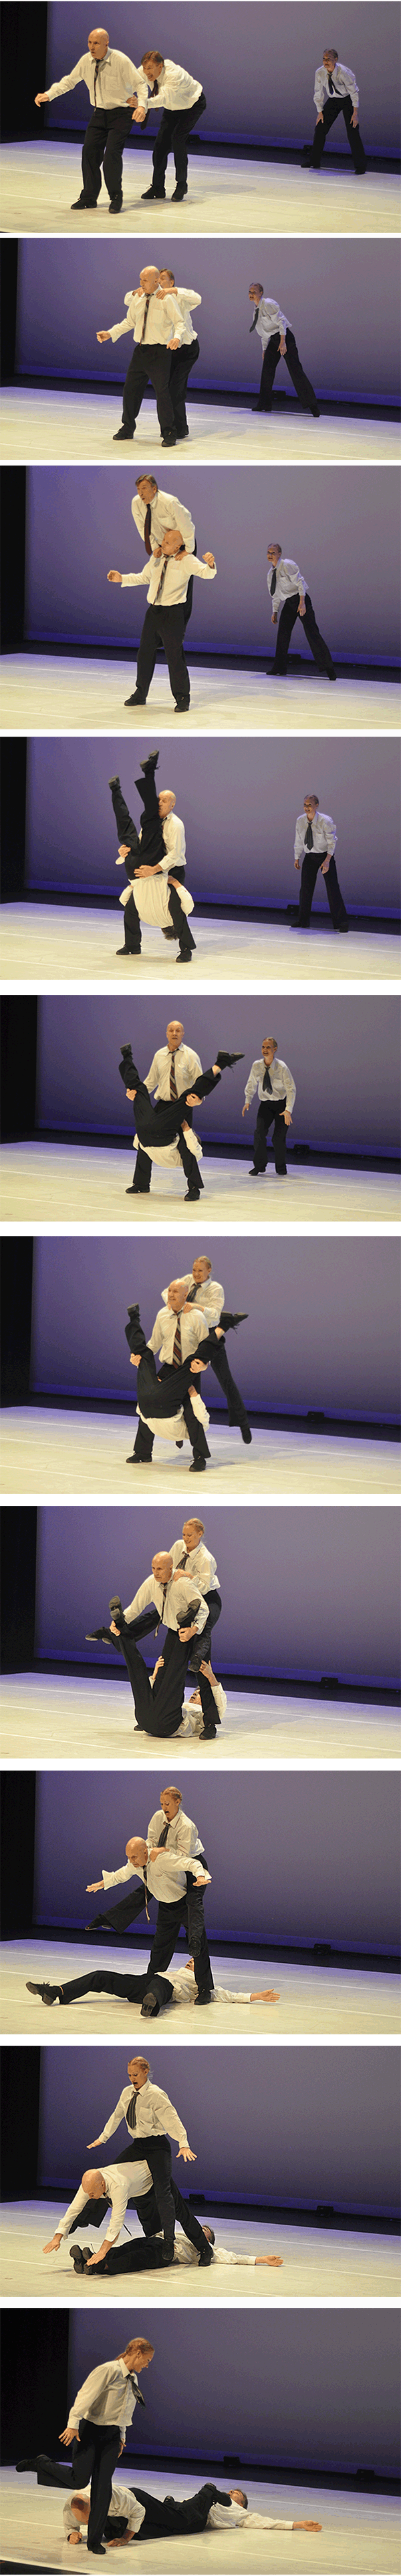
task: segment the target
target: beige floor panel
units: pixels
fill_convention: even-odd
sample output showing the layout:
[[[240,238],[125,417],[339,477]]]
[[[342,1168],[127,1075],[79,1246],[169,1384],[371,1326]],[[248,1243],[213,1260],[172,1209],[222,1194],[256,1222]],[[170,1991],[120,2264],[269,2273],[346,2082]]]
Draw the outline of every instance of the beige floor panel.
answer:
[[[379,2037],[398,2036],[400,2027],[399,1979],[385,1971],[317,1967],[255,1959],[212,1957],[214,1981],[228,1991],[257,1992],[270,1986],[280,1996],[276,2005],[222,2002],[214,1992],[213,2001],[200,2018],[193,2005],[171,2005],[158,2024],[161,2036],[193,2037],[201,2047],[203,2039],[277,2037]],[[3,2034],[26,2034],[38,2041],[89,2036],[143,2042],[143,2023],[132,2004],[103,1993],[90,1994],[67,2007],[48,2007],[27,1992],[27,1980],[55,1983],[82,1976],[103,1965],[120,1973],[143,1974],[146,1950],[105,1944],[104,1959],[98,1946],[91,1951],[90,1942],[46,1941],[39,1935],[5,1944],[2,1953],[0,2026]],[[174,1964],[182,1967],[184,1954],[181,1949]]]
[[[313,979],[336,984],[399,980],[401,970],[400,941],[390,932],[367,933],[351,927],[346,939],[333,936],[329,923],[313,927],[311,935],[300,935],[286,924],[196,920],[196,958],[190,973],[191,995],[206,984],[227,985],[246,990],[250,984],[271,989],[283,980],[286,990],[295,984],[313,990]],[[119,916],[74,906],[73,898],[68,905],[4,904],[0,916],[0,970],[7,984],[17,980],[21,990],[33,982],[37,991],[45,988],[46,980],[79,983],[115,984],[118,976],[123,990],[149,988],[150,978],[153,991],[170,987],[175,970],[159,938],[143,925],[142,955],[135,961],[116,957],[119,935]],[[180,989],[187,990],[185,970],[180,969]]]
[[[210,2265],[206,2273],[191,2264],[157,2272],[152,2269],[137,2276],[108,2276],[102,2269],[88,2278],[75,2272],[67,2239],[52,2257],[44,2256],[43,2248],[58,2226],[60,2203],[49,2202],[5,2204],[0,2227],[2,2298],[74,2301],[87,2304],[101,2296],[102,2304],[135,2290],[143,2298],[157,2302],[201,2304],[237,2302],[238,2298],[287,2301],[299,2298],[397,2300],[401,2289],[399,2242],[390,2236],[324,2230],[271,2223],[213,2219],[217,2244],[239,2254],[276,2254],[282,2256],[282,2269],[276,2271],[265,2266],[251,2270],[238,2262],[233,2269]],[[143,2242],[142,2232],[131,2211],[127,2216],[130,2235]],[[84,2232],[78,2239],[84,2247],[94,2240]]]
[[[113,1771],[143,1757],[145,1743],[146,1763],[158,1769],[164,1739],[145,1738],[135,1726],[132,1697],[128,1685],[92,1675],[86,1679],[37,1673],[3,1675],[0,1702],[1,1754],[3,1762],[65,1763],[91,1765],[94,1759]],[[279,1693],[267,1696],[259,1692],[248,1695],[230,1691],[224,1723],[214,1739],[203,1744],[197,1736],[174,1737],[174,1762],[218,1765],[240,1760],[253,1763],[267,1758],[270,1767],[281,1766],[283,1758],[298,1761],[395,1761],[400,1755],[400,1713],[384,1706],[280,1697]]]
[[[400,458],[400,428],[395,420],[354,419],[323,414],[318,422],[298,409],[286,419],[282,411],[263,417],[246,408],[191,401],[188,406],[190,437],[184,449],[187,462],[305,463],[389,463]],[[121,391],[114,389],[109,398],[95,393],[4,387],[0,402],[0,455],[3,462],[126,462],[124,448],[114,461],[113,436],[121,419]],[[153,460],[161,451],[161,437],[154,403],[143,403],[140,418],[141,456]]]
[[[249,2509],[285,2518],[319,2520],[323,2527],[317,2536],[300,2531],[238,2529],[228,2540],[224,2532],[208,2532],[183,2540],[141,2541],[140,2534],[124,2551],[124,2563],[151,2576],[235,2576],[282,2576],[302,2576],[314,2568],[316,2576],[398,2576],[400,2520],[398,2499],[381,2496],[376,2499],[322,2489],[270,2484],[267,2489],[247,2483]],[[3,2546],[12,2564],[53,2571],[66,2570],[72,2555],[63,2533],[61,2491],[38,2488],[33,2473],[22,2477],[5,2468],[1,2480]],[[161,2499],[165,2492],[165,2479],[146,2462],[137,2479]],[[178,2474],[173,2467],[173,2492],[178,2500],[195,2491],[195,2480]],[[135,2482],[135,2454],[128,2454],[123,2474],[130,2484]]]
[[[153,1465],[135,1470],[127,1462],[126,1440],[132,1438],[131,1422],[116,1416],[60,1412],[33,1406],[5,1409],[2,1424],[2,1492],[4,1496],[117,1495],[122,1499],[172,1497],[177,1504],[193,1504],[194,1487],[189,1487],[190,1460],[186,1470],[172,1443],[155,1441]],[[388,1440],[274,1431],[253,1431],[251,1448],[244,1446],[236,1429],[226,1432],[211,1426],[209,1433],[210,1460],[206,1471],[210,1499],[226,1495],[241,1501],[257,1494],[266,1497],[295,1494],[354,1497],[399,1496],[400,1487],[399,1446]]]
[[[338,171],[328,166],[313,175],[307,167],[202,156],[194,155],[190,157],[189,197],[183,208],[172,207],[171,162],[168,175],[166,201],[146,205],[147,241],[171,234],[172,222],[179,242],[193,235],[238,234],[239,225],[242,234],[334,235],[397,234],[400,228],[399,185],[396,174],[367,171],[363,183],[356,181],[351,164]],[[82,185],[80,147],[69,142],[59,143],[40,137],[37,142],[6,144],[2,151],[1,228],[15,234],[71,234],[77,238],[95,239],[103,229],[109,237],[109,201],[103,184],[97,209],[83,214],[73,211],[72,203]],[[124,157],[123,207],[118,232],[143,237],[142,189],[150,183],[150,154],[137,149]]]
[[[398,680],[377,681],[364,676],[337,680],[335,701],[331,682],[314,673],[314,664],[302,674],[273,683],[263,673],[211,667],[190,670],[192,701],[188,718],[181,717],[181,727],[192,733],[304,734],[398,731],[400,723],[400,694]],[[49,654],[18,654],[4,656],[2,666],[2,728],[23,732],[114,732],[145,735],[173,730],[177,720],[166,671],[158,665],[146,705],[133,710],[124,704],[135,683],[136,654],[126,664]]]
[[[153,1165],[150,1196],[127,1201],[126,1189],[134,1167],[132,1153],[75,1145],[38,1143],[3,1146],[0,1156],[1,1220],[32,1227],[62,1223],[64,1232],[75,1223],[148,1226],[165,1217],[193,1226],[193,1210],[186,1204],[184,1175]],[[249,1179],[248,1163],[206,1156],[202,1166],[207,1221],[225,1221],[248,1233],[251,1222],[270,1224],[273,1230],[287,1224],[327,1228],[359,1224],[377,1229],[400,1220],[401,1208],[400,1179],[394,1174],[297,1166],[290,1161],[286,1183],[276,1177],[272,1164],[256,1189]],[[250,1120],[249,1152],[252,1157],[252,1124]]]

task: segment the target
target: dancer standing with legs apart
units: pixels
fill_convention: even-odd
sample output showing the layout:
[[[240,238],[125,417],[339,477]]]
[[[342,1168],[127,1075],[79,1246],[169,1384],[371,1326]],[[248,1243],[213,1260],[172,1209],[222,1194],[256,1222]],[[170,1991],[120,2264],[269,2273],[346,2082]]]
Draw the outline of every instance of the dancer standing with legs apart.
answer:
[[[319,869],[322,875],[334,930],[347,933],[349,924],[339,884],[334,854],[337,840],[336,828],[331,816],[322,813],[316,793],[305,796],[303,813],[297,816],[294,851],[294,863],[296,871],[301,870],[301,883],[298,916],[295,927],[309,929],[313,897]]]
[[[112,1596],[110,1624],[87,1634],[87,1641],[115,1645],[124,1655],[133,1693],[138,1724],[142,1722],[137,1715],[136,1694],[137,1664],[132,1662],[131,1647],[163,1625],[168,1632],[152,1678],[152,1698],[146,1700],[146,1731],[160,1736],[175,1733],[182,1721],[182,1699],[191,1645],[207,1629],[208,1607],[192,1569],[174,1570],[172,1554],[160,1550],[153,1556],[151,1573],[138,1588],[131,1603],[123,1610],[119,1596]],[[133,1915],[142,1910],[144,1899],[136,1894],[133,1905],[118,1909],[118,1924],[113,1911],[113,1927],[120,1932]],[[163,1844],[181,1852],[184,1848],[184,1838],[169,1834],[169,1813],[160,1818],[160,1828]],[[188,1830],[185,1849],[199,1855],[202,1848],[188,1819],[183,1820]],[[205,1715],[212,1717],[213,1701],[210,1685],[204,1683]],[[173,1791],[166,1796],[180,1806],[180,1793]],[[161,1837],[153,1833],[154,1821],[152,1817],[148,1837],[152,1842]]]
[[[175,1286],[186,1291],[186,1306],[201,1309],[209,1328],[208,1361],[221,1386],[226,1398],[230,1426],[239,1426],[244,1443],[249,1445],[252,1437],[245,1408],[229,1367],[225,1337],[228,1330],[237,1330],[242,1321],[247,1320],[247,1310],[229,1310],[225,1305],[223,1286],[212,1275],[212,1265],[209,1257],[201,1255],[193,1262],[192,1272],[185,1274],[162,1291],[163,1305],[171,1301],[171,1289]]]
[[[36,94],[35,106],[50,102],[84,82],[88,89],[93,111],[86,130],[82,154],[82,172],[83,184],[80,196],[74,203],[73,210],[94,209],[100,194],[102,166],[112,214],[119,214],[122,208],[122,165],[124,144],[131,132],[133,117],[141,101],[141,124],[147,115],[147,85],[143,74],[126,55],[109,47],[108,31],[96,27],[88,36],[88,52],[79,59],[71,73],[52,85],[48,91]]]
[[[253,1062],[245,1090],[245,1099],[242,1114],[244,1118],[257,1089],[259,1106],[254,1137],[254,1159],[249,1176],[258,1176],[266,1171],[267,1159],[267,1142],[269,1130],[273,1125],[273,1146],[276,1177],[287,1177],[286,1146],[286,1133],[292,1122],[292,1111],[296,1095],[294,1079],[284,1061],[277,1058],[277,1040],[271,1037],[262,1042],[261,1058]]]
[[[366,170],[366,158],[359,126],[359,94],[355,75],[345,64],[341,63],[335,49],[329,47],[324,52],[322,64],[318,66],[315,74],[314,101],[317,111],[317,119],[312,146],[304,146],[301,161],[313,168],[320,168],[327,135],[339,115],[343,115],[352,157],[355,175],[364,175]]]
[[[147,586],[148,606],[142,630],[137,663],[137,682],[135,690],[124,704],[129,705],[145,705],[155,666],[158,646],[162,645],[167,663],[172,695],[175,700],[176,712],[189,712],[190,686],[188,667],[183,653],[188,587],[194,575],[203,580],[212,581],[216,576],[216,562],[212,552],[205,552],[202,562],[189,555],[178,529],[170,527],[166,531],[158,551],[141,573],[122,575],[117,569],[110,570],[107,577],[109,582],[132,587]]]
[[[129,1838],[126,1847],[126,1861],[119,1871],[109,1872],[103,1869],[101,1879],[90,1886],[87,1892],[97,1892],[128,1881],[133,1875],[144,1882],[146,1907],[149,1894],[154,1895],[158,1903],[157,1923],[152,1945],[146,1980],[147,1987],[152,1984],[154,1976],[168,1969],[175,1949],[182,1923],[188,1940],[190,1918],[191,1924],[194,1968],[198,2002],[208,2002],[213,1992],[213,1979],[204,1921],[203,1890],[210,1882],[210,1874],[202,1864],[201,1858],[181,1856],[166,1849],[163,1842],[152,1848],[148,1837],[135,1836]],[[149,1679],[137,1649],[132,1647],[132,1659],[136,1657],[135,1672],[141,1699],[141,1710],[147,1715],[146,1684],[151,1697]]]
[[[89,2213],[92,2203],[98,2211],[95,2223],[100,2228],[111,2200],[111,2213],[106,2234],[97,2253],[78,2245],[69,2249],[75,2270],[82,2271],[86,2257],[92,2268],[98,2267],[117,2246],[129,2199],[144,2204],[143,2224],[145,2234],[152,2234],[154,2227],[154,2203],[156,2199],[156,2233],[163,2232],[164,2241],[160,2248],[160,2261],[167,2265],[173,2261],[175,2224],[178,2213],[186,2233],[186,2206],[179,2191],[175,2197],[171,2179],[171,2138],[178,2143],[178,2155],[185,2162],[196,2162],[196,2153],[190,2147],[185,2126],[166,2092],[150,2081],[149,2060],[134,2055],[128,2062],[128,2082],[102,2132],[89,2145],[97,2148],[106,2142],[125,2121],[128,2138],[122,2155],[102,2170],[88,2169],[83,2173],[81,2185],[50,2241],[42,2248],[45,2254],[58,2252],[65,2238],[92,2224]],[[201,2262],[211,2261],[211,2255],[205,2254],[201,2226],[188,2210],[188,2239]]]
[[[192,1157],[193,1173],[190,1177],[186,1198],[199,1198],[200,1188],[193,1160],[193,1154],[196,1149],[196,1140],[191,1138],[191,1131],[186,1112],[197,1108],[199,1102],[216,1088],[224,1069],[232,1067],[240,1058],[220,1049],[216,1062],[208,1071],[197,1076],[193,1089],[182,1096],[182,1108],[176,1093],[171,1092],[169,1105],[159,1102],[157,1109],[151,1104],[146,1083],[142,1083],[132,1057],[130,1046],[127,1042],[122,1048],[119,1070],[128,1099],[134,1101],[137,1126],[135,1141],[143,1150],[144,1162],[175,1163],[180,1159],[180,1140],[183,1128],[190,1153],[192,1142]],[[147,1178],[143,1172],[143,1183]]]
[[[141,73],[147,84],[147,106],[162,110],[161,124],[153,152],[153,178],[151,186],[143,194],[143,200],[164,198],[166,169],[170,151],[174,154],[176,183],[171,202],[181,201],[187,194],[188,162],[188,138],[206,109],[206,99],[201,83],[180,65],[168,58],[164,59],[158,51],[150,49],[142,56]],[[136,111],[136,122],[143,123],[146,111],[140,101]]]
[[[125,2446],[125,2436],[137,2405],[144,2406],[145,2400],[138,2384],[140,2375],[148,2369],[154,2357],[154,2348],[145,2337],[134,2337],[115,2359],[108,2360],[93,2369],[77,2393],[66,2427],[58,2438],[66,2449],[73,2443],[72,2475],[84,2486],[91,2481],[87,2545],[88,2554],[104,2555],[103,2538],[112,2495],[112,2475]],[[23,2460],[16,2464],[20,2470],[37,2465]],[[53,2477],[45,2476],[44,2483],[53,2483]],[[51,2464],[44,2455],[45,2472]]]
[[[330,651],[319,631],[310,595],[305,580],[296,563],[283,557],[281,546],[274,541],[267,548],[268,572],[268,587],[273,604],[271,624],[279,626],[274,663],[267,665],[267,678],[286,676],[289,645],[297,615],[303,620],[306,635],[314,661],[320,673],[335,682],[336,675]]]
[[[176,437],[173,406],[171,400],[169,382],[173,352],[178,350],[185,326],[177,301],[171,291],[161,296],[159,270],[153,264],[144,267],[140,273],[139,287],[124,299],[129,310],[122,323],[97,331],[98,343],[113,342],[133,329],[135,346],[124,385],[122,423],[114,438],[114,442],[133,441],[136,423],[145,394],[151,383],[156,397],[157,412],[163,447],[175,445]]]
[[[186,846],[183,821],[175,814],[175,796],[172,790],[156,791],[155,776],[159,755],[156,751],[140,764],[142,776],[134,781],[144,809],[139,837],[121,790],[118,774],[109,780],[119,839],[117,866],[125,864],[128,885],[120,899],[124,909],[125,946],[116,955],[141,954],[141,921],[160,927],[164,936],[178,940],[178,962],[190,962],[195,949],[195,943],[189,925],[189,916],[194,904],[185,883]],[[196,1058],[195,1071],[201,1071],[200,1063]]]
[[[257,412],[271,412],[273,383],[280,357],[284,359],[302,409],[316,417],[320,417],[319,408],[313,386],[303,370],[294,334],[278,304],[271,296],[265,296],[261,283],[250,285],[249,298],[255,309],[250,335],[256,331],[262,343],[263,358],[259,397],[253,409]]]

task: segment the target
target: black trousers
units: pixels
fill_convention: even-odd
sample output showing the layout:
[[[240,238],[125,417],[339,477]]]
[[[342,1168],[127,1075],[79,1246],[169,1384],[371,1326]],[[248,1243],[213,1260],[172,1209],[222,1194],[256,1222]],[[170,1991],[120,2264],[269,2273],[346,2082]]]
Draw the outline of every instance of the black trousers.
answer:
[[[186,621],[185,602],[168,607],[148,605],[141,634],[137,663],[137,686],[144,704],[147,697],[154,671],[158,645],[162,643],[168,667],[171,690],[175,700],[182,700],[187,709],[190,702],[190,687],[188,670],[183,651],[183,639]]]
[[[280,611],[274,664],[274,668],[281,675],[285,675],[287,667],[289,644],[298,613],[299,603],[299,593],[295,592],[285,601]],[[305,597],[305,615],[302,620],[302,626],[311,650],[312,655],[320,672],[333,671],[334,667],[330,651],[320,633],[315,616],[310,595],[307,591]]]
[[[307,851],[304,856],[301,873],[300,899],[297,919],[298,926],[309,927],[314,890],[321,865],[322,853],[318,854],[314,851]],[[338,929],[340,925],[349,923],[338,879],[335,858],[332,853],[327,871],[322,878],[322,884],[325,890],[334,928]]]
[[[326,100],[323,112],[323,119],[321,123],[316,123],[313,140],[311,160],[312,167],[320,167],[327,135],[339,115],[343,115],[355,170],[359,174],[366,169],[366,159],[359,124],[353,129],[352,122],[353,109],[351,99],[349,95],[343,98],[329,96]]]
[[[131,2491],[145,2509],[145,2519],[141,2526],[139,2538],[146,2537],[177,2536],[202,2531],[206,2528],[208,2513],[217,2493],[211,2486],[205,2486],[192,2497],[179,2503],[170,2495],[160,2501],[142,2487],[136,2486]]]
[[[141,1976],[109,1970],[102,1967],[79,1978],[65,1981],[60,1998],[62,2008],[66,2007],[90,1993],[105,1993],[114,1995],[130,2004],[141,2005],[149,1983],[149,1972],[145,1970]],[[160,2010],[173,1997],[173,1985],[167,1979],[162,1982],[158,1976],[152,1978],[152,1983],[155,1987]],[[95,2226],[102,2223],[105,2204],[97,2203],[88,2204],[88,2224]],[[77,2222],[80,2227],[84,2222],[82,2216]],[[101,2214],[99,2222],[96,2213],[100,2208]],[[69,2232],[75,2232],[75,2224]],[[130,1900],[124,1900],[126,1907]]]
[[[179,438],[185,436],[187,430],[186,395],[189,375],[200,355],[199,341],[195,336],[190,344],[173,351],[171,360],[170,393],[173,407],[175,427]]]
[[[203,1660],[209,1660],[211,1647],[211,1638],[212,1632],[221,1614],[222,1605],[220,1593],[216,1590],[211,1590],[205,1594],[208,1610],[208,1617],[207,1622],[200,1635],[192,1639],[189,1661],[189,1670],[198,1677],[201,1685],[203,1678],[200,1673],[200,1665]],[[212,1702],[215,1720],[217,1715],[210,1684],[209,1691]],[[203,1698],[202,1707],[205,1715]]]
[[[135,857],[139,868],[143,862],[154,867],[156,873],[165,854],[162,828],[158,811],[157,793],[151,775],[143,780],[135,782],[140,792],[153,786],[156,811],[152,811],[150,803],[148,812],[143,793],[144,811],[141,843],[119,784],[113,786],[111,792],[119,842],[124,841],[132,851],[132,860],[126,867],[126,872],[134,883]],[[182,951],[190,954],[195,945],[186,916],[183,912],[179,897],[174,887],[167,887],[172,926]],[[129,953],[141,953],[141,921],[136,907],[134,891],[124,907],[125,947]],[[147,1157],[147,1170],[143,1177],[142,1187],[150,1188],[151,1166]],[[179,882],[185,882],[185,869],[174,869]]]
[[[303,370],[294,334],[288,327],[286,333],[286,352],[285,363],[303,409],[316,413],[318,409],[317,401],[313,386]],[[280,354],[280,331],[271,335],[263,356],[258,408],[265,411],[270,411],[272,407],[271,397],[273,385]]]
[[[82,172],[86,201],[95,205],[100,194],[102,162],[104,179],[111,200],[121,192],[122,183],[123,147],[131,132],[132,124],[132,111],[118,106],[112,109],[95,108],[87,126],[82,153]]]
[[[123,425],[133,435],[136,421],[148,386],[150,381],[155,393],[158,419],[162,435],[174,427],[174,411],[169,388],[171,353],[167,346],[160,344],[148,344],[135,343],[133,354],[128,369],[123,392]]]
[[[193,128],[205,111],[206,99],[203,90],[199,98],[191,108],[179,111],[163,109],[160,126],[153,150],[153,182],[156,195],[163,195],[165,175],[170,150],[174,155],[177,186],[186,186],[188,170],[188,138]]]
[[[153,2189],[136,2203],[137,2212],[142,2224],[145,2242],[127,2237],[123,2246],[111,2250],[107,2256],[107,2270],[111,2272],[146,2269],[150,2261],[160,2268],[163,2260],[163,2251],[158,2234],[160,2227],[159,2208]],[[171,2179],[171,2199],[173,2215],[172,2234],[177,2219],[189,2241],[201,2252],[204,2242],[203,2231],[199,2222],[184,2199],[175,2180]]]
[[[99,2548],[111,2499],[113,2473],[120,2451],[122,2438],[120,2427],[109,2424],[103,2425],[81,2418],[79,2425],[79,2436],[73,2459],[74,2473],[83,2487],[91,2479],[91,2493],[88,2529],[88,2545],[94,2549]]]
[[[283,1113],[286,1106],[285,1098],[280,1101],[266,1095],[266,1100],[259,1103],[253,1142],[254,1168],[260,1172],[265,1172],[267,1161],[267,1141],[269,1129],[273,1126],[273,1146],[276,1172],[285,1174],[287,1169],[286,1156],[286,1130]]]
[[[152,1985],[154,1976],[168,1969],[178,1940],[180,1925],[184,1925],[189,1950],[194,1959],[194,1970],[198,1989],[213,1988],[213,1979],[204,1921],[203,1892],[198,1882],[192,1880],[191,1892],[171,1904],[159,1903],[157,1922],[150,1955],[147,1983]]]
[[[120,1629],[121,1643],[134,1699],[137,1726],[151,1736],[168,1737],[174,1734],[181,1723],[183,1694],[189,1659],[190,1643],[181,1644],[178,1632],[169,1630],[163,1644],[163,1667],[158,1671],[152,1688],[148,1671],[133,1635],[132,1624],[123,1623]]]
[[[217,1340],[215,1330],[211,1330],[207,1343],[200,1346],[202,1356],[207,1356],[209,1364],[219,1383],[226,1398],[230,1426],[243,1424],[248,1428],[248,1415],[230,1368],[227,1353],[225,1339]]]
[[[177,1399],[177,1411],[180,1401],[194,1458],[201,1457],[208,1458],[210,1454],[203,1425],[194,1411],[190,1396],[186,1394],[183,1398]],[[140,1418],[134,1446],[134,1455],[144,1463],[150,1463],[153,1452],[155,1434],[151,1431],[147,1422]],[[168,1419],[167,1404],[166,1409],[163,1419]],[[160,1733],[158,1726],[154,1731]],[[195,1378],[193,1384],[198,1385]],[[175,1378],[178,1372],[174,1372]]]

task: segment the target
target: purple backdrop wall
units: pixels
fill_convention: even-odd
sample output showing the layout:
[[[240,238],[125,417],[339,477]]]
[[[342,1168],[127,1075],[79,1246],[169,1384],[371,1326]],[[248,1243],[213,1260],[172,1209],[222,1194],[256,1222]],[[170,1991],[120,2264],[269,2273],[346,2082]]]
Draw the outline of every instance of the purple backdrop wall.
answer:
[[[252,1241],[251,1270],[249,1246],[243,1239],[236,1242],[234,1261],[226,1238],[214,1237],[213,1263],[218,1279],[231,1277],[238,1308],[248,1308],[248,1319],[241,1328],[240,1380],[245,1402],[262,1409],[321,1408],[379,1419],[399,1413],[400,1292],[398,1244],[387,1240],[294,1240]],[[136,1403],[136,1374],[131,1370],[124,1334],[127,1310],[135,1289],[144,1325],[150,1332],[166,1280],[190,1265],[199,1244],[199,1234],[193,1248],[179,1238],[131,1244],[122,1237],[93,1239],[37,1239],[34,1245],[31,1370],[31,1390],[120,1395]]]
[[[231,2311],[210,2313],[154,2310],[151,2305],[121,2306],[113,2324],[110,2311],[74,2309],[70,2323],[69,2403],[90,2370],[107,2356],[119,2353],[135,2330],[148,2337],[156,2348],[146,2387],[147,2412],[136,2431],[128,2429],[127,2446],[145,2456],[158,2450],[176,2460],[182,2456],[218,2458],[223,2471],[224,2455],[267,2465],[356,2470],[366,2467],[378,2474],[399,2473],[399,2320],[387,2312],[293,2311],[288,2314],[241,2311],[241,2333],[233,2336]]]
[[[184,2175],[184,2187],[223,2197],[311,2203],[324,2200],[346,2208],[398,2212],[400,2181],[399,2114],[399,2068],[397,2051],[389,2048],[240,2048],[186,2048],[151,2047],[151,2075],[178,2108],[197,2156],[196,2174]],[[47,2047],[41,2050],[40,2122],[38,2180],[75,2186],[84,2166],[88,2133],[99,2135],[126,2084],[130,2043],[124,2048]],[[109,2146],[109,2155],[123,2152],[126,2131],[123,2125]],[[180,2174],[173,2145],[173,2171]]]
[[[400,1058],[400,1015],[398,999],[285,996],[271,1001],[255,994],[233,998],[203,995],[184,1005],[186,1033],[205,1067],[215,1060],[216,1029],[219,1045],[234,1050],[241,1044],[244,1058],[211,1096],[195,1119],[197,1135],[211,1144],[216,1137],[250,1147],[258,1104],[256,1094],[245,1123],[242,1118],[245,1079],[267,1033],[277,1034],[280,1055],[292,1071],[298,1087],[289,1145],[299,1139],[368,1151],[398,1148],[400,1140],[399,1072]],[[134,1057],[145,1076],[165,1033],[166,997],[150,996],[126,1001],[97,995],[90,999],[47,997],[39,1000],[38,1067],[36,1114],[39,1125],[124,1133],[130,1146],[134,1127],[133,1104],[126,1100],[118,1069],[122,1026],[131,1039]],[[180,995],[168,1007],[168,1017],[181,1016],[183,1004]]]
[[[217,578],[208,584],[195,583],[189,648],[244,655],[273,652],[274,641],[267,581],[266,549],[272,538],[279,537],[284,554],[297,561],[304,575],[321,628],[334,655],[376,662],[398,658],[400,643],[399,477],[390,468],[344,467],[332,479],[331,496],[335,506],[335,546],[328,546],[325,468],[270,466],[267,490],[259,467],[229,469],[187,466],[163,470],[162,490],[182,497],[196,519],[198,555],[209,549],[216,552]],[[134,647],[142,629],[148,592],[125,590],[106,582],[110,564],[124,573],[143,569],[143,548],[131,514],[131,502],[141,465],[140,452],[133,466],[41,467],[27,468],[26,636]],[[380,549],[380,580],[372,603],[372,556]],[[297,651],[310,659],[298,620]]]
[[[399,746],[381,737],[296,740],[279,741],[209,740],[206,763],[203,740],[179,738],[162,748],[160,779],[173,785],[186,826],[190,891],[198,898],[256,904],[293,901],[297,883],[293,859],[295,819],[309,787],[318,792],[322,809],[334,815],[338,832],[338,866],[347,901],[363,906],[400,908],[400,855],[401,821]],[[141,737],[132,747],[126,738],[75,739],[38,737],[28,742],[27,879],[29,886],[115,889],[115,828],[107,777],[119,770],[128,803],[136,811],[135,776],[147,746]],[[328,912],[322,879],[318,878],[314,905]]]
[[[200,134],[294,143],[311,137],[314,122],[313,93],[315,65],[321,59],[327,31],[322,8],[306,0],[301,11],[296,0],[284,9],[239,0],[229,14],[220,0],[193,0],[190,8],[176,0],[159,0],[157,26],[159,48],[191,70],[203,82],[208,107]],[[356,71],[361,91],[361,122],[364,139],[370,148],[392,153],[398,150],[399,41],[398,14],[390,0],[381,0],[380,19],[372,8],[361,13],[360,7],[341,3],[336,10],[336,44],[341,58]],[[73,18],[64,0],[49,8],[46,86],[65,75],[87,47],[88,15],[82,0],[75,0]],[[149,37],[146,15],[140,5],[118,5],[112,0],[108,10],[109,39],[138,65]],[[55,101],[47,112],[50,123],[73,125],[86,124],[88,94],[83,87]]]
[[[195,1816],[208,1858],[213,1883],[205,1895],[205,1915],[209,1936],[267,1945],[272,1939],[302,1942],[329,1941],[334,1946],[377,1949],[397,1948],[399,1936],[399,1793],[394,1780],[386,1775],[312,1774],[239,1775],[229,1771],[224,1777],[203,1773],[200,1782],[180,1771],[184,1811]],[[34,1913],[37,1920],[83,1924],[87,1913],[86,1885],[105,1868],[116,1869],[124,1862],[126,1840],[132,1832],[145,1830],[155,1807],[155,1787],[147,1774],[80,1773],[79,1802],[75,1774],[61,1774],[41,1773],[37,1777]]]
[[[248,298],[250,280],[256,277],[276,296],[295,333],[307,371],[322,397],[333,391],[379,401],[399,399],[400,379],[399,265],[396,241],[309,241],[219,240],[217,259],[215,241],[197,240],[183,249],[174,235],[156,241],[152,232],[151,257],[158,265],[171,267],[178,282],[188,280],[202,297],[202,309],[197,315],[201,354],[191,388],[258,389],[262,349],[258,338],[249,339],[251,315]],[[123,318],[125,293],[136,283],[150,253],[147,235],[131,244],[121,241],[25,240],[19,247],[18,276],[17,367],[22,371],[92,376],[95,382],[112,386],[124,378],[131,353],[131,339],[100,348],[95,332]],[[275,383],[277,389],[291,391],[286,365],[281,361]]]
[[[374,1508],[285,1510],[285,1517],[273,1507],[210,1507],[202,1502],[206,1540],[215,1556],[222,1590],[222,1611],[212,1647],[217,1670],[267,1671],[320,1679],[323,1672],[340,1673],[349,1680],[397,1684],[400,1668],[399,1561],[398,1510]],[[104,1650],[85,1647],[85,1631],[100,1620],[115,1589],[126,1604],[151,1565],[152,1555],[182,1534],[182,1512],[133,1502],[126,1507],[43,1507],[38,1514],[35,1654],[104,1661]],[[110,1670],[129,1689],[118,1657],[110,1656]],[[246,1564],[246,1585],[240,1583],[240,1568]]]

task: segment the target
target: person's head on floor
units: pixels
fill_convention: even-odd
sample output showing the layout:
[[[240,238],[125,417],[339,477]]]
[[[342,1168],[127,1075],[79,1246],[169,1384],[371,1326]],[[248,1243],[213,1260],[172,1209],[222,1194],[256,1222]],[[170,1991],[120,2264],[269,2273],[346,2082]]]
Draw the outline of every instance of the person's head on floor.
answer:
[[[202,2223],[202,2232],[203,2232],[207,2242],[210,2246],[214,2247],[215,2243],[215,2232],[208,2224]]]

